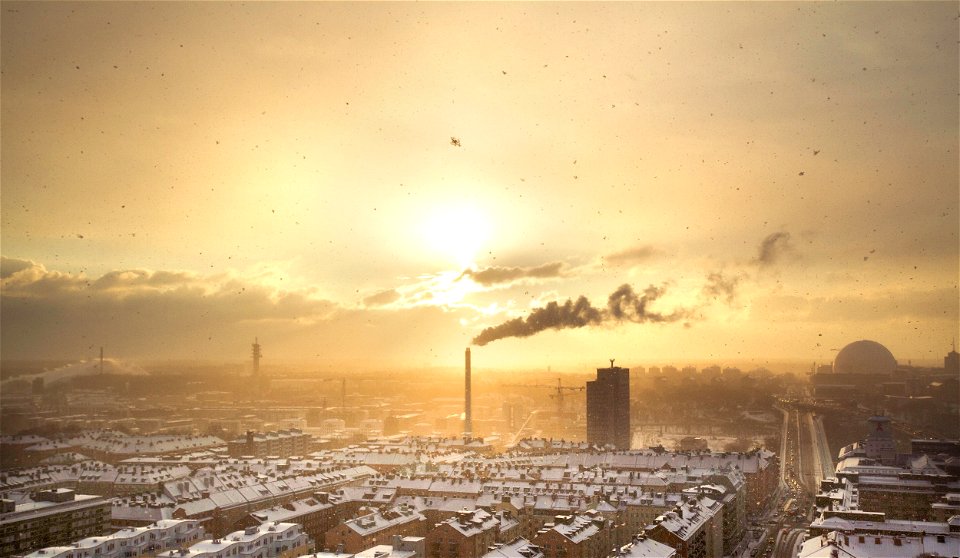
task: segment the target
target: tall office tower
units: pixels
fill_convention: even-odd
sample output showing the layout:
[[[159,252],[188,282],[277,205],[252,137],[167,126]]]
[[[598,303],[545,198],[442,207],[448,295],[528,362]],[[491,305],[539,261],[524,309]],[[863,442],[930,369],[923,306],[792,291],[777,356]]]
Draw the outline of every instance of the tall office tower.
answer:
[[[612,358],[610,368],[598,368],[596,380],[586,382],[587,408],[587,442],[600,446],[609,444],[619,449],[629,449],[631,436],[630,423],[630,409],[629,368],[614,367]]]
[[[960,372],[960,354],[956,350],[956,346],[954,341],[953,349],[944,357],[944,366],[945,372],[951,372],[956,373]]]

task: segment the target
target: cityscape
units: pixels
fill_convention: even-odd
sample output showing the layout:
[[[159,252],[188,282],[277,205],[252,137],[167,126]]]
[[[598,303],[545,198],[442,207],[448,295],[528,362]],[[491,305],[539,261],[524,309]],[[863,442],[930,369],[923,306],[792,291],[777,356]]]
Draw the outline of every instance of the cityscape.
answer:
[[[1,0],[0,5],[0,194],[0,558],[927,558],[960,556],[960,30],[958,3],[733,3],[41,2]]]
[[[474,382],[472,352],[465,349],[462,380],[440,389],[442,378],[396,377],[375,382],[347,377],[307,378],[266,365],[260,342],[251,343],[249,366],[232,376],[222,368],[145,371],[131,378],[117,361],[103,357],[73,369],[49,389],[43,375],[6,382],[3,397],[3,428],[19,431],[0,437],[3,555],[39,557],[124,556],[250,556],[524,556],[528,557],[593,556],[828,556],[837,548],[907,556],[955,553],[960,509],[960,441],[955,437],[960,353],[948,351],[940,368],[903,366],[879,343],[862,339],[844,346],[833,363],[800,375],[729,367],[620,367],[613,360],[585,376],[530,375],[535,383],[516,385],[510,373]]]

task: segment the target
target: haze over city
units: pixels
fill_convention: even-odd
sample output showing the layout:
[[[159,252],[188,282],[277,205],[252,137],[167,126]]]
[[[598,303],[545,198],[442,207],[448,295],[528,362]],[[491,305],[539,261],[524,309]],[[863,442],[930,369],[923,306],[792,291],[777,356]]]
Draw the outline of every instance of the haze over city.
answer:
[[[960,555],[960,352],[960,4],[954,2],[402,2],[0,2],[0,231],[0,556],[18,558],[919,558]]]
[[[128,359],[243,360],[255,336],[275,362],[367,366],[457,366],[464,346],[506,336],[475,350],[477,366],[583,369],[611,355],[630,362],[794,359],[829,363],[839,347],[858,338],[877,339],[903,361],[938,363],[958,329],[957,9],[955,3],[601,3],[579,4],[183,3],[2,3],[3,232],[2,337],[3,359],[90,358],[105,344],[110,355]],[[483,331],[518,318],[522,329]],[[563,313],[583,295],[590,305]],[[559,306],[545,323],[535,315]]]

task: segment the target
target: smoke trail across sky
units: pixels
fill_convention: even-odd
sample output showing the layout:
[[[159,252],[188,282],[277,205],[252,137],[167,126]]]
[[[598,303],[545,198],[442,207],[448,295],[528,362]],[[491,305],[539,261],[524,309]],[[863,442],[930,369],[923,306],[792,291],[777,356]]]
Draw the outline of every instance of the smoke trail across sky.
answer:
[[[472,340],[473,344],[481,346],[500,339],[511,337],[529,337],[547,329],[574,329],[608,322],[619,323],[669,323],[692,318],[698,309],[713,302],[731,305],[735,303],[741,283],[756,275],[762,269],[772,267],[783,260],[799,258],[799,254],[790,241],[790,232],[782,231],[770,234],[763,239],[758,248],[758,255],[740,270],[732,272],[716,271],[708,273],[700,292],[701,302],[690,308],[679,307],[667,313],[651,310],[651,305],[666,293],[666,287],[650,285],[638,294],[629,284],[623,284],[608,296],[606,308],[595,308],[587,298],[581,295],[575,302],[569,299],[563,304],[553,301],[542,308],[535,309],[525,318],[515,318],[483,330]]]
[[[485,329],[473,339],[473,344],[482,346],[493,341],[509,337],[529,337],[547,329],[568,329],[600,324],[604,322],[661,323],[678,321],[688,316],[691,311],[684,309],[678,309],[668,313],[653,312],[648,306],[666,292],[664,287],[649,286],[641,294],[637,294],[629,284],[623,284],[608,297],[607,307],[603,309],[594,307],[586,297],[580,296],[575,302],[569,299],[563,304],[552,301],[542,308],[533,310],[526,318],[516,318]]]

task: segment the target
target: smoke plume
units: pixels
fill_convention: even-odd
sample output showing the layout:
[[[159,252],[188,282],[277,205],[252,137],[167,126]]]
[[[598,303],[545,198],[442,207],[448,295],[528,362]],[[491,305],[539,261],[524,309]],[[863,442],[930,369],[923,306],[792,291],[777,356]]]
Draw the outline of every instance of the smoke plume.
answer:
[[[791,255],[795,253],[793,246],[790,241],[790,234],[787,232],[776,232],[765,237],[760,246],[757,257],[754,261],[759,267],[765,267],[773,264],[783,259],[786,255]]]
[[[473,344],[482,346],[492,341],[508,337],[528,337],[547,329],[558,329],[577,328],[602,323],[604,314],[598,309],[593,307],[586,297],[580,296],[575,303],[568,299],[562,306],[553,300],[542,308],[533,310],[526,318],[516,318],[495,326],[484,329],[478,336],[473,339]]]
[[[4,385],[11,382],[20,381],[31,382],[38,378],[42,378],[47,386],[76,377],[100,375],[101,371],[99,360],[95,359],[88,359],[39,373],[16,376],[3,380]],[[104,366],[102,370],[103,374],[118,375],[147,375],[147,372],[138,366],[117,359],[105,358],[103,362]]]
[[[627,283],[617,289],[609,296],[606,309],[595,308],[586,297],[581,296],[574,302],[569,299],[562,305],[554,301],[548,303],[545,307],[533,310],[526,318],[516,318],[486,329],[473,339],[473,344],[482,346],[493,341],[509,337],[528,337],[547,329],[568,329],[600,324],[607,321],[640,323],[651,322],[663,323],[677,321],[689,315],[689,310],[679,309],[667,314],[650,310],[649,305],[659,298],[666,290],[661,287],[649,286],[639,296]]]
[[[618,321],[627,321],[636,323],[653,322],[671,322],[681,319],[686,316],[688,312],[682,308],[668,314],[659,313],[649,310],[648,305],[658,299],[665,291],[663,287],[648,286],[639,297],[627,283],[617,289],[608,297],[607,314],[611,319]]]
[[[582,295],[574,302],[568,299],[563,305],[553,302],[542,308],[534,310],[525,318],[516,318],[485,329],[473,339],[473,344],[481,346],[506,337],[529,337],[547,329],[564,329],[577,328],[609,322],[654,323],[667,323],[689,319],[705,306],[718,301],[730,305],[736,301],[741,282],[751,279],[754,274],[742,271],[731,274],[715,271],[707,274],[705,283],[701,286],[701,300],[695,307],[679,307],[666,314],[650,308],[665,292],[665,287],[650,286],[638,293],[628,284],[622,285],[609,295],[606,308],[596,308]],[[790,240],[790,233],[781,231],[767,235],[760,244],[756,258],[750,261],[755,271],[772,266],[786,258],[800,257]],[[510,280],[523,276],[538,276],[530,271],[549,274],[560,270],[549,265],[523,270],[516,268],[494,268],[472,273],[492,283],[501,280]],[[654,248],[643,247],[611,255],[608,259],[628,261],[648,257],[656,252]]]
[[[703,295],[710,299],[723,301],[727,304],[732,304],[737,298],[739,282],[745,277],[741,274],[730,276],[718,271],[709,273],[705,284],[702,289]]]

